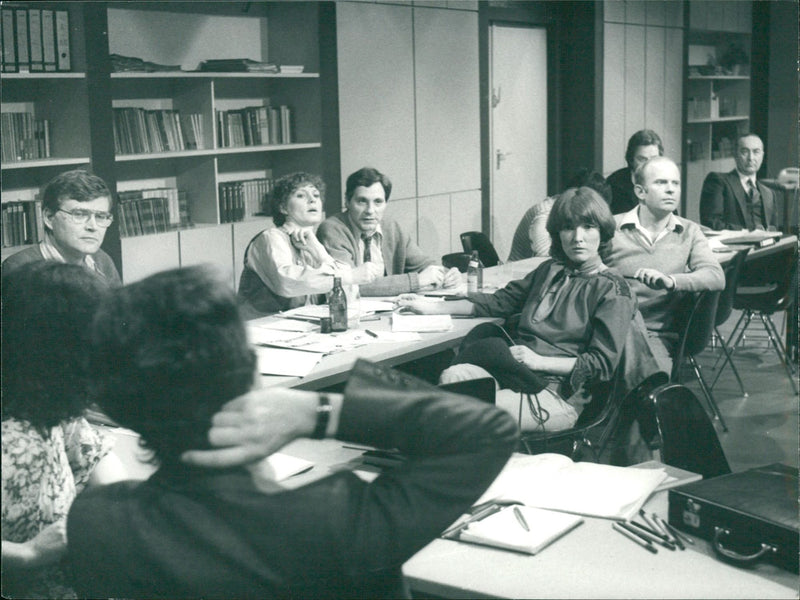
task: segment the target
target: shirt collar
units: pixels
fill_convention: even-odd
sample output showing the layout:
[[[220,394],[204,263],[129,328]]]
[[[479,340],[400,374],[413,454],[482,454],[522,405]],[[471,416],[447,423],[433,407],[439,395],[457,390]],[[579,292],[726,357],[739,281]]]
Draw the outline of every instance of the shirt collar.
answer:
[[[641,224],[638,213],[639,205],[627,212],[622,214],[619,227],[620,229],[627,228],[632,228],[644,231],[644,228]],[[675,215],[671,213],[667,224],[666,229],[680,233],[684,230],[684,226]]]
[[[52,237],[50,230],[45,230],[45,235],[39,245],[40,251],[45,260],[66,263],[66,261],[58,249]],[[96,262],[91,255],[85,255],[83,261],[84,266],[94,272],[98,272]]]
[[[748,192],[748,183],[747,185],[748,180],[752,180],[755,187],[756,181],[756,174],[750,175],[746,175],[737,170],[737,173],[740,179],[743,188]]]

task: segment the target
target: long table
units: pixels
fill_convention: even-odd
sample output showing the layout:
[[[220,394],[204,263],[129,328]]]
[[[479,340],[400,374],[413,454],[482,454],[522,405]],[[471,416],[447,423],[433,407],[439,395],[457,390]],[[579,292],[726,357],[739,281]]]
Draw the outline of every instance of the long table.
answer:
[[[280,386],[301,389],[316,390],[343,383],[358,358],[363,358],[390,366],[395,366],[436,354],[441,351],[456,347],[467,333],[478,324],[485,322],[499,322],[499,319],[483,318],[454,318],[452,331],[420,333],[420,341],[393,343],[372,343],[348,351],[335,353],[324,356],[316,367],[305,377],[294,377],[267,375],[262,375],[261,382],[264,387]],[[484,269],[484,291],[493,291],[503,286],[510,280],[523,277],[547,259],[544,258],[532,258]],[[374,331],[391,331],[390,315],[382,314],[377,321],[363,321],[359,323],[359,329],[368,329]]]

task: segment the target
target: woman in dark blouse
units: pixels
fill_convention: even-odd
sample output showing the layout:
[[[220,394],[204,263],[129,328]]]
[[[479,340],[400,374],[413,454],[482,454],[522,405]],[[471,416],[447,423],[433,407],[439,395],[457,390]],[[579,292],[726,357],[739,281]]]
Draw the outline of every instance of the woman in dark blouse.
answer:
[[[412,295],[402,295],[398,303],[422,314],[449,314],[500,317],[519,315],[519,325],[509,349],[512,366],[523,365],[532,372],[532,379],[542,381],[525,410],[521,410],[522,397],[517,390],[505,389],[503,373],[498,373],[496,352],[462,352],[462,358],[442,373],[440,382],[447,383],[494,375],[499,380],[496,404],[519,418],[520,429],[529,431],[538,429],[561,430],[574,426],[584,407],[592,399],[590,389],[598,382],[610,382],[617,368],[630,326],[636,313],[636,300],[622,276],[602,263],[599,250],[614,236],[615,224],[606,202],[591,187],[569,188],[556,201],[547,221],[547,230],[552,239],[551,258],[522,279],[513,281],[493,294],[476,293],[463,300],[438,302]],[[478,360],[464,362],[463,354]]]

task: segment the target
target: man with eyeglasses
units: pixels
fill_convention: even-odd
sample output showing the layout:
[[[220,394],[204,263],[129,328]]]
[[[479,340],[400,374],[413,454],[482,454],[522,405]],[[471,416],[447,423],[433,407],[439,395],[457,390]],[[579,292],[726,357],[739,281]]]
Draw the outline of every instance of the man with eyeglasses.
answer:
[[[111,258],[100,248],[108,228],[113,221],[112,208],[112,194],[102,179],[83,170],[73,170],[62,173],[51,180],[45,188],[42,201],[42,216],[45,232],[43,240],[36,245],[11,255],[2,263],[3,273],[29,262],[48,260],[81,265],[96,273],[112,284],[121,285],[121,277]]]

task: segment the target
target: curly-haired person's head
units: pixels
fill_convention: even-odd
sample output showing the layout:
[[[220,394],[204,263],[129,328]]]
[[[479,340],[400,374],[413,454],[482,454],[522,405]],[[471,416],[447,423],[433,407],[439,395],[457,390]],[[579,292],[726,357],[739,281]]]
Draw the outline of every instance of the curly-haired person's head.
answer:
[[[113,291],[97,312],[92,329],[91,367],[97,378],[99,403],[112,419],[140,434],[143,445],[154,452],[156,460],[164,465],[177,465],[185,450],[209,447],[207,435],[212,415],[226,402],[248,391],[254,380],[255,356],[248,342],[245,327],[240,317],[233,291],[208,267],[198,266],[165,271]]]
[[[100,302],[109,291],[106,282],[82,266],[57,262],[41,261],[22,265],[2,275],[2,417],[22,419],[41,429],[48,429],[66,420],[80,416],[90,403],[90,372],[87,367],[91,322]]]
[[[270,207],[274,225],[278,227],[282,226],[287,220],[287,211],[289,202],[293,194],[302,188],[308,186],[314,187],[319,193],[319,198],[322,206],[324,206],[325,185],[322,179],[316,175],[304,172],[298,172],[286,175],[277,179],[274,183],[271,193]]]

